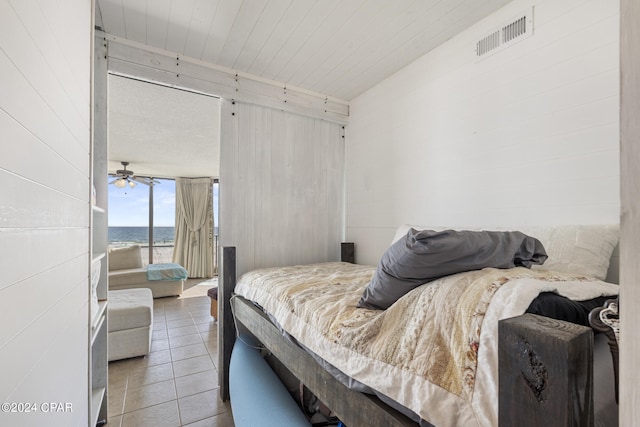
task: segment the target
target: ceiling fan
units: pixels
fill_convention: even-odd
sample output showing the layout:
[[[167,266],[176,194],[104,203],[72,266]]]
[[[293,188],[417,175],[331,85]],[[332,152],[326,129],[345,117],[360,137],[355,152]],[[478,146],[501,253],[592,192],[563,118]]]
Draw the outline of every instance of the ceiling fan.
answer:
[[[115,176],[117,178],[108,183],[113,184],[119,188],[123,188],[127,186],[133,188],[138,184],[136,183],[141,183],[150,186],[160,183],[159,181],[149,177],[141,177],[135,176],[134,172],[126,169],[130,162],[122,161],[123,169],[117,170]]]

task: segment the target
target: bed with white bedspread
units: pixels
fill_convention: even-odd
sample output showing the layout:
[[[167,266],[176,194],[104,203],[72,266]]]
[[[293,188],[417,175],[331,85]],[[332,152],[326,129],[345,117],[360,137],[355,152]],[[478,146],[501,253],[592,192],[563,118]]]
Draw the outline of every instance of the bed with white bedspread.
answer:
[[[376,275],[376,267],[338,262],[260,269],[245,273],[235,287],[235,295],[257,305],[289,336],[312,354],[344,375],[360,389],[376,394],[416,422],[441,426],[498,426],[498,321],[523,314],[539,293],[550,292],[578,301],[617,295],[617,285],[604,281],[612,252],[617,243],[617,226],[567,226],[528,229],[525,233],[542,241],[549,258],[543,265],[534,267],[484,268],[450,274],[430,280],[408,291],[384,310],[358,307],[363,294]],[[401,226],[393,239],[395,244],[406,235],[420,231],[422,227]]]

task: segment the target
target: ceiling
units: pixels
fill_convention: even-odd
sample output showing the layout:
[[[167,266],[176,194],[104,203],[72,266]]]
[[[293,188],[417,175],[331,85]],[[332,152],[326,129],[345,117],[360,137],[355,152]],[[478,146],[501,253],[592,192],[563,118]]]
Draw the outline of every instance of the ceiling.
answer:
[[[277,82],[349,101],[468,27],[511,1],[509,0],[97,0],[96,25],[109,34]],[[187,173],[195,173],[201,176],[218,176],[211,173],[196,172],[193,153],[201,153],[200,131],[193,128],[185,129],[181,124],[195,120],[198,114],[191,106],[191,100],[168,100],[167,111],[161,111],[160,90],[131,89],[123,82],[123,88],[111,87],[110,102],[119,104],[110,109],[110,160],[131,161],[130,168],[141,175],[149,163],[172,163],[175,169],[164,168],[154,173],[165,176],[183,176]],[[202,134],[213,130],[207,116],[204,120]],[[185,139],[176,136],[179,131],[187,132]],[[121,121],[122,127],[113,127],[115,119]],[[143,123],[147,128],[128,128]],[[183,157],[185,152],[191,154],[187,163]],[[145,101],[144,105],[138,105],[138,97]],[[152,138],[144,137],[148,131]],[[174,116],[183,112],[182,118]]]
[[[479,20],[506,4],[511,0],[97,0],[98,10],[97,25],[109,34],[268,79],[346,100],[352,99]]]
[[[219,177],[220,105],[219,98],[194,93],[118,76],[110,75],[108,85],[109,168],[110,173],[122,168],[121,161],[131,162],[128,168],[140,176],[161,177]]]

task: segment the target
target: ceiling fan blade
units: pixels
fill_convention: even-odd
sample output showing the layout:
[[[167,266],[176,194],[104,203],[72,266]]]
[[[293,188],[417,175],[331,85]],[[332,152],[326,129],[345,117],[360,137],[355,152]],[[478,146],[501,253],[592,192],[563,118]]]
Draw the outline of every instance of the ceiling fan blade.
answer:
[[[131,179],[136,182],[141,183],[145,185],[150,185],[148,178],[143,178],[135,176],[134,175]]]
[[[138,182],[142,183],[146,185],[153,185],[160,184],[160,181],[157,180],[153,178],[145,177],[140,177],[134,176],[132,179]]]

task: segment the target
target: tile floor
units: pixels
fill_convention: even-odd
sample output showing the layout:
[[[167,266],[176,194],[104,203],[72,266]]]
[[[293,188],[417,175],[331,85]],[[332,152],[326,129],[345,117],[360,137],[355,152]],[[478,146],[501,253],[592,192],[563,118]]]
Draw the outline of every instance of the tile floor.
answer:
[[[181,297],[162,298],[154,300],[154,323],[151,352],[148,356],[111,362],[109,366],[108,410],[109,414],[108,427],[142,427],[151,426],[182,427],[234,427],[229,401],[224,403],[219,399],[217,345],[217,324],[210,315],[210,299],[205,295],[212,283],[196,285],[187,282],[187,289]]]

